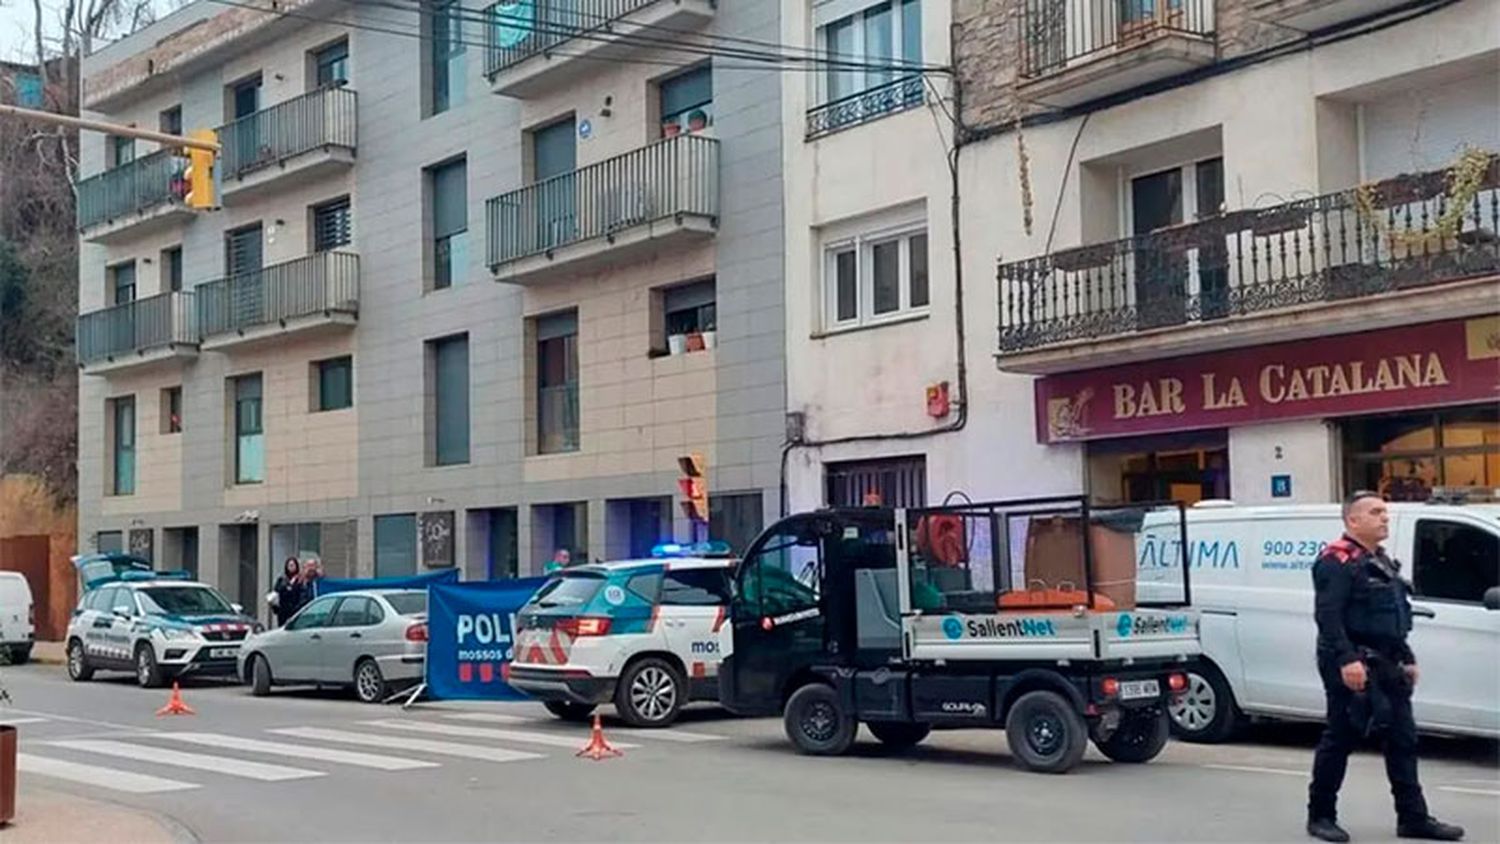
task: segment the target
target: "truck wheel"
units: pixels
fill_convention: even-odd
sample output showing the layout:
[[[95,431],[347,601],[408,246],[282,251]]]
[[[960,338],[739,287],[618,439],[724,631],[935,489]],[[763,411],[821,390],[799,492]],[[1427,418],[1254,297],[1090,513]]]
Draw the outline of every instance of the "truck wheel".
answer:
[[[817,682],[802,687],[791,696],[785,708],[784,723],[786,734],[799,752],[810,755],[840,755],[846,752],[854,742],[858,725],[857,721],[841,707],[837,693],[830,687]]]
[[[164,678],[163,674],[156,660],[153,648],[147,643],[143,643],[136,648],[135,662],[137,683],[143,688],[156,688],[162,686]]]
[[[551,713],[562,720],[574,722],[585,722],[595,709],[596,705],[561,701],[546,701],[543,705]]]
[[[67,649],[67,669],[70,679],[76,682],[85,682],[91,679],[94,673],[93,667],[89,665],[84,647],[80,640],[74,639],[69,642]]]
[[[1040,690],[1026,693],[1012,705],[1006,720],[1007,739],[1012,753],[1025,770],[1046,773],[1064,773],[1076,766],[1082,758],[1087,747],[1088,735],[1087,725],[1066,698],[1056,692]]]
[[[621,717],[632,727],[656,728],[668,726],[674,722],[685,700],[685,682],[671,664],[659,658],[648,657],[630,665],[618,681],[615,698],[616,708]]]
[[[874,736],[886,746],[896,749],[906,749],[917,745],[931,733],[930,725],[899,722],[867,722],[866,726]]]
[[[1155,758],[1165,748],[1170,732],[1169,717],[1165,711],[1158,710],[1125,717],[1107,741],[1096,743],[1096,747],[1107,757],[1116,762],[1127,763],[1145,763]]]
[[[1199,743],[1218,743],[1230,740],[1243,724],[1244,718],[1222,673],[1211,665],[1204,664],[1186,673],[1187,685],[1185,692],[1168,706],[1171,733],[1184,741]]]

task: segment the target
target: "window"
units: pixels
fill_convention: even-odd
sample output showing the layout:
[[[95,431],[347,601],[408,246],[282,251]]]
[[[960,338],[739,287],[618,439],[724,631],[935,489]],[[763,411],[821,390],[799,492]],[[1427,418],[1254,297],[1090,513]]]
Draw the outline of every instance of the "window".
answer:
[[[15,104],[24,108],[38,109],[44,106],[44,86],[41,78],[37,73],[19,72],[13,78]]]
[[[469,346],[467,334],[429,342],[433,404],[433,463],[439,466],[469,463],[470,426]]]
[[[110,167],[120,167],[133,161],[135,157],[135,142],[133,138],[109,135],[108,137],[110,162]]]
[[[112,587],[101,587],[90,593],[86,593],[84,598],[80,600],[80,605],[90,610],[101,612],[108,612],[113,604],[113,599],[116,588]],[[106,534],[100,533],[101,540]],[[115,536],[119,536],[118,532],[113,532]],[[101,552],[103,549],[101,544]]]
[[[135,300],[137,291],[135,262],[131,261],[110,267],[107,271],[112,304],[117,305],[125,304]]]
[[[342,597],[336,594],[315,599],[304,607],[285,627],[290,631],[326,627],[336,604]]]
[[[631,576],[625,583],[625,588],[649,604],[656,604],[661,589],[663,577],[661,572],[653,572]]]
[[[372,623],[371,618],[377,610],[372,609],[374,602],[368,598],[360,596],[344,597],[332,616],[331,627],[355,627],[364,626]]]
[[[464,101],[464,93],[466,44],[463,38],[462,25],[464,13],[459,0],[442,0],[431,4],[429,23],[432,34],[429,53],[430,97],[430,115],[440,114]]]
[[[826,249],[826,275],[828,328],[835,329],[865,325],[925,311],[929,304],[928,239],[924,229],[862,236],[834,243]]]
[[[341,40],[315,52],[313,58],[315,87],[321,88],[346,84],[349,79],[348,66],[349,52],[347,40]]]
[[[739,570],[739,597],[749,616],[781,616],[819,607],[820,588],[820,550],[816,538],[801,539],[794,533],[780,533],[768,536],[755,554],[743,562]]]
[[[763,515],[762,494],[756,493],[709,495],[710,520],[709,525],[709,535],[715,539],[727,542],[735,554],[743,555],[763,528]]]
[[[161,264],[162,290],[172,292],[180,292],[183,288],[183,252],[181,246],[175,246],[161,251],[160,256]]]
[[[536,322],[537,341],[536,356],[537,386],[537,451],[542,454],[576,451],[579,447],[577,318],[576,310],[540,318]]]
[[[715,281],[708,280],[666,289],[663,293],[662,303],[667,344],[671,348],[671,338],[702,334],[716,329]],[[686,350],[697,350],[689,346],[685,346]]]
[[[240,276],[256,272],[262,268],[264,255],[263,246],[262,227],[260,223],[226,233],[225,242],[227,275]]]
[[[1420,518],[1417,523],[1415,554],[1413,573],[1416,595],[1425,598],[1480,604],[1486,591],[1500,585],[1500,540],[1490,531],[1468,524],[1431,518]]]
[[[182,110],[180,105],[163,110],[159,114],[159,130],[164,133],[174,135],[181,135],[183,130]]]
[[[126,588],[118,588],[114,591],[111,609],[114,614],[125,616],[133,616],[137,614],[135,595],[134,591]]]
[[[729,598],[728,581],[728,568],[669,570],[665,572],[661,588],[660,603],[669,606],[717,606],[727,603]]]
[[[234,413],[233,424],[235,439],[235,480],[236,484],[261,483],[264,479],[264,442],[262,404],[262,377],[258,374],[231,378],[234,401]]]
[[[713,125],[712,75],[710,66],[705,65],[662,81],[659,85],[661,113],[661,136],[665,138],[684,133],[696,132]]]
[[[433,235],[432,253],[433,257],[432,284],[435,289],[443,289],[463,281],[468,264],[467,253],[467,208],[466,163],[464,158],[430,169],[430,211]]]
[[[352,243],[352,220],[350,199],[346,196],[314,207],[312,212],[313,218],[313,249],[315,253],[329,251]]]
[[[895,70],[881,65],[900,64],[918,65],[922,61],[921,38],[921,5],[919,0],[892,0],[873,5],[863,10],[823,24],[819,27],[819,44],[826,51],[848,61],[873,65],[865,70],[830,68],[822,78],[824,102],[832,102],[891,82],[899,78]]]
[[[110,400],[110,414],[112,429],[112,467],[111,494],[118,496],[135,494],[135,468],[136,424],[134,396]]]
[[[1428,501],[1435,488],[1500,488],[1500,407],[1488,404],[1419,413],[1391,414],[1342,422],[1346,492],[1361,488],[1377,490],[1390,501]]]
[[[123,551],[123,533],[119,531],[101,531],[96,533],[95,540],[96,550],[100,553],[118,553]]]
[[[376,516],[374,520],[375,536],[375,577],[384,577],[410,575],[416,573],[417,555],[417,534],[415,513],[395,515]]]
[[[166,434],[174,434],[182,432],[182,388],[178,386],[162,389],[161,394],[161,433]]]
[[[317,378],[317,394],[316,411],[331,411],[352,407],[352,357],[345,356],[315,363]]]
[[[870,504],[887,507],[921,507],[926,505],[925,474],[925,456],[916,456],[873,460],[825,464],[826,486],[826,500],[830,507],[861,507]]]

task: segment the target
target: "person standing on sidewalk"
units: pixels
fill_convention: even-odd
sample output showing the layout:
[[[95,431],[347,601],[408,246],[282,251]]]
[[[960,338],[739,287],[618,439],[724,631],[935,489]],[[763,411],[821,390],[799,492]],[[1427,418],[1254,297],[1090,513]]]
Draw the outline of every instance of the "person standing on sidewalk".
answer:
[[[1363,738],[1375,730],[1382,732],[1385,764],[1395,802],[1398,837],[1455,842],[1464,836],[1463,828],[1441,822],[1430,816],[1417,775],[1418,738],[1410,700],[1419,676],[1416,658],[1406,641],[1412,617],[1408,588],[1399,573],[1399,564],[1387,556],[1381,544],[1389,535],[1389,512],[1385,501],[1374,491],[1356,491],[1346,498],[1342,511],[1346,532],[1319,555],[1313,567],[1318,667],[1327,699],[1327,724],[1316,749],[1309,795],[1307,833],[1317,840],[1346,843],[1351,837],[1337,824],[1336,801],[1346,773],[1348,757]]]
[[[283,573],[274,584],[272,594],[275,599],[272,605],[278,626],[283,626],[303,606],[305,593],[302,581],[300,564],[296,556],[285,559]]]
[[[558,548],[555,552],[553,558],[544,567],[544,574],[551,574],[569,567],[571,564],[571,552],[566,548]]]

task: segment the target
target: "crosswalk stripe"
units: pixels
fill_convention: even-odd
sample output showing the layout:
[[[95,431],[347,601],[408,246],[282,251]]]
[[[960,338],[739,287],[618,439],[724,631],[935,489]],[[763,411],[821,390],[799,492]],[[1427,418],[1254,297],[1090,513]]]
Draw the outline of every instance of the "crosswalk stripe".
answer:
[[[214,733],[161,733],[158,737],[211,747],[279,755],[285,757],[310,759],[391,771],[438,767],[438,763],[401,757],[380,755],[337,749],[268,741]]]
[[[268,730],[273,733],[297,738],[448,755],[493,762],[507,762],[543,758],[540,754],[505,749],[407,737],[378,735],[315,727],[295,727]]]
[[[323,772],[239,760],[234,758],[183,752],[130,743],[107,740],[69,740],[48,742],[52,746],[81,751],[121,757],[133,760],[202,770],[263,781],[281,781],[325,776]]]
[[[689,743],[693,743],[724,740],[723,736],[690,732],[671,728],[666,729],[631,729],[621,730],[633,738],[642,738]],[[535,720],[517,716],[493,713],[461,713],[442,716],[448,719],[472,722],[506,724],[528,723]]]
[[[362,723],[378,727],[458,737],[511,741],[577,749],[582,746],[579,736],[567,736],[530,731],[473,727],[418,721],[407,721],[392,719],[382,719]],[[610,742],[614,746],[621,749],[631,749],[637,745],[615,742]]]
[[[19,771],[127,793],[144,794],[186,790],[198,788],[196,784],[104,767],[77,763],[24,753],[17,753]]]
[[[8,725],[12,726],[28,724],[46,723],[49,719],[32,717],[10,718],[0,716],[0,725]]]

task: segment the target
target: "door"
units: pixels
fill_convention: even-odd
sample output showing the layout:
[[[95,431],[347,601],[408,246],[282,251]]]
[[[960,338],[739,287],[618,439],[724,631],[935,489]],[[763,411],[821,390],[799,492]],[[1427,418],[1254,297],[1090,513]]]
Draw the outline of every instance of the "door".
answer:
[[[322,679],[322,664],[326,638],[332,633],[329,623],[342,596],[332,595],[316,599],[304,607],[274,638],[262,651],[270,662],[272,675],[278,681],[314,682]]]
[[[517,512],[513,509],[499,509],[488,512],[488,552],[486,576],[489,580],[514,578],[519,576],[517,521]]]
[[[536,190],[538,233],[541,248],[548,249],[571,242],[575,238],[576,136],[575,120],[571,117],[533,132],[533,159]]]
[[[784,684],[793,672],[822,655],[824,647],[824,623],[820,607],[821,579],[820,539],[811,516],[786,520],[758,540],[735,573],[735,598],[731,608],[733,635],[732,653],[722,669],[730,673],[724,688],[735,712],[780,712]]]
[[[225,263],[228,277],[229,323],[225,328],[240,328],[265,322],[263,282],[261,270],[263,265],[262,226],[258,224],[226,234],[226,256]]]
[[[724,623],[729,601],[729,568],[715,566],[711,568],[669,569],[664,573],[659,600],[659,612],[670,651],[679,657],[687,668],[694,698],[711,698],[715,694],[720,664],[732,644],[730,632]]]
[[[119,587],[101,587],[90,594],[84,603],[85,608],[82,635],[85,651],[92,662],[107,661],[117,658],[112,649],[111,642],[111,632],[113,625],[113,617],[112,612],[115,593]]]
[[[194,527],[183,529],[181,543],[181,570],[188,573],[190,579],[197,580],[199,568],[198,555],[198,529]]]
[[[1144,237],[1158,230],[1183,223],[1183,181],[1181,168],[1174,169],[1136,178],[1131,181],[1132,234],[1137,238],[1134,267],[1136,301],[1139,326],[1145,328],[1181,323],[1184,319],[1187,269],[1186,250],[1160,237],[1145,242]]]
[[[237,601],[253,615],[258,604],[259,588],[258,567],[258,528],[252,525],[238,527],[237,594]]]
[[[134,656],[131,650],[132,639],[131,630],[139,614],[135,593],[131,588],[117,587],[113,591],[107,620],[109,624],[108,631],[106,635],[111,659],[125,665],[132,665]]]
[[[379,644],[374,637],[374,625],[383,615],[376,602],[365,596],[346,596],[338,606],[324,635],[319,679],[331,683],[352,683],[355,663],[364,655],[383,655],[376,652]]]
[[[1500,612],[1485,609],[1482,601],[1485,591],[1500,584],[1500,537],[1490,527],[1460,519],[1406,516],[1415,522],[1411,573],[1416,613],[1409,642],[1423,670],[1413,700],[1418,725],[1500,735],[1500,663],[1494,656],[1500,652]]]
[[[235,85],[231,92],[231,105],[233,125],[234,163],[228,175],[235,176],[255,163],[263,152],[269,154],[269,149],[260,136],[260,120],[255,116],[261,107],[261,79],[257,77]]]

